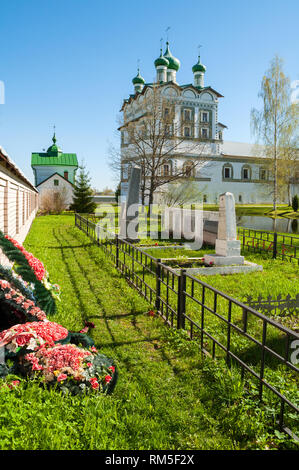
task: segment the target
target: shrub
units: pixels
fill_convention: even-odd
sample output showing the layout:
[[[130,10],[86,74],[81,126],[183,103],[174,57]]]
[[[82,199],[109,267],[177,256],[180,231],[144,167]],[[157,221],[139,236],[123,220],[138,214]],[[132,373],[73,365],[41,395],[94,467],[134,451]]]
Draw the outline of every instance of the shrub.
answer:
[[[297,212],[299,207],[299,200],[298,195],[294,195],[294,197],[292,199],[292,207],[294,212]]]
[[[67,192],[66,188],[61,189],[63,190],[57,191],[53,191],[49,189],[44,191],[43,192],[40,199],[40,203],[39,207],[41,215],[45,215],[53,213],[58,214],[62,213],[63,211],[67,209],[69,205],[67,201]]]

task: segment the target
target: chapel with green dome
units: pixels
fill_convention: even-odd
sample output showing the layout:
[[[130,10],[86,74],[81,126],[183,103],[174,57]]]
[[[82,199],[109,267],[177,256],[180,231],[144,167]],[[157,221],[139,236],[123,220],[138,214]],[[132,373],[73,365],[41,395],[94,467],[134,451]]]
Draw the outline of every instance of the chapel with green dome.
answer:
[[[36,187],[53,175],[58,174],[66,180],[73,184],[74,182],[76,170],[78,169],[78,164],[77,155],[74,153],[64,153],[59,147],[56,142],[57,142],[55,131],[52,140],[52,145],[47,150],[47,152],[36,152],[32,153],[31,164],[34,173],[35,183]]]

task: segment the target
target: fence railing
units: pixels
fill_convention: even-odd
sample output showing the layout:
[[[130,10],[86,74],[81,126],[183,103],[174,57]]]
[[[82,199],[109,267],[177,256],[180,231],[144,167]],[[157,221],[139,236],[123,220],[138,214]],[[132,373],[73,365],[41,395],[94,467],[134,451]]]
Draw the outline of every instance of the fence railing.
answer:
[[[292,359],[294,345],[299,345],[299,334],[274,321],[251,307],[235,299],[182,270],[178,273],[138,247],[110,232],[104,227],[76,214],[75,219],[76,226],[83,231],[111,257],[115,266],[135,289],[156,308],[161,317],[172,327],[181,328],[187,331],[190,339],[198,341],[201,353],[214,358],[224,358],[229,368],[233,364],[240,368],[242,380],[246,381],[250,376],[251,382],[256,382],[257,397],[262,400],[266,389],[276,401],[277,410],[277,422],[280,429],[298,441],[298,438],[291,429],[299,415],[299,409],[295,400],[287,396],[287,393],[282,391],[273,371],[279,367],[279,374],[287,380],[297,380],[299,369]]]
[[[254,252],[266,252],[271,253],[272,257],[275,258],[285,259],[291,261],[295,261],[299,263],[299,237],[287,234],[282,234],[274,232],[270,232],[246,228],[238,228],[238,234],[241,241],[242,249]]]

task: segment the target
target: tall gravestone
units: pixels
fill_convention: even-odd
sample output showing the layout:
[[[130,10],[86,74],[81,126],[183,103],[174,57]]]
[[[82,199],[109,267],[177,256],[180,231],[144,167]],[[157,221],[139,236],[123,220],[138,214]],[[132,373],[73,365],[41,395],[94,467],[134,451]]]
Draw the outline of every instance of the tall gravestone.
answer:
[[[235,202],[233,193],[226,192],[220,196],[219,203],[219,213],[218,232],[215,247],[216,254],[205,255],[204,260],[206,264],[225,265],[244,265],[244,257],[240,255],[241,249],[241,245],[239,240],[237,240],[237,231],[235,209]]]
[[[126,202],[121,204],[120,223],[120,237],[128,239],[134,241],[138,241],[138,214],[140,194],[141,168],[137,166],[133,166],[131,171]]]

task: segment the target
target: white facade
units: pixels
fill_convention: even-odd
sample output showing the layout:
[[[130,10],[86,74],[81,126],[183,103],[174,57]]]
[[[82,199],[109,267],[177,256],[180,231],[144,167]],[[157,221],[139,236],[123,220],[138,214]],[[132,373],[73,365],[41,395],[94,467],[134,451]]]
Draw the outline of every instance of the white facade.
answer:
[[[20,243],[23,243],[38,209],[38,193],[36,189],[9,157],[2,147],[0,147],[0,230],[5,234],[9,235],[15,239]],[[10,263],[0,250],[0,263],[5,265]]]
[[[41,202],[42,200],[43,194],[48,191],[54,192],[62,192],[65,196],[65,201],[67,206],[69,207],[73,200],[73,185],[67,180],[57,173],[53,173],[49,178],[36,186],[39,192]]]
[[[155,84],[149,84],[139,85],[139,91],[124,101],[121,111],[123,112],[123,124],[120,128],[121,134],[121,153],[122,157],[121,188],[122,197],[126,196],[131,164],[130,160],[134,154],[130,145],[129,136],[127,129],[130,125],[138,126],[139,121],[143,119],[145,111],[144,102],[153,91],[153,86],[158,86],[162,97],[173,111],[172,129],[174,129],[172,136],[176,136],[175,129],[179,130],[179,138],[184,138],[181,144],[168,157],[169,168],[164,171],[178,172],[189,162],[197,162],[196,169],[192,175],[185,174],[198,183],[204,202],[213,204],[218,202],[219,195],[227,191],[233,193],[237,204],[264,203],[272,203],[272,193],[271,175],[265,164],[266,158],[261,147],[244,143],[228,142],[223,140],[223,135],[227,126],[218,121],[218,102],[222,95],[210,87],[204,87],[204,79],[205,67],[200,65],[200,57],[198,63],[193,67],[194,75],[194,84],[179,85],[174,81],[165,81],[161,80]],[[299,179],[296,178],[290,191],[294,194],[299,193]],[[160,64],[157,68],[157,79],[162,77]],[[159,192],[168,189],[165,185],[159,188]],[[158,189],[155,195],[157,201],[159,197]],[[162,54],[158,60],[163,59]],[[163,178],[163,167],[161,170]]]

